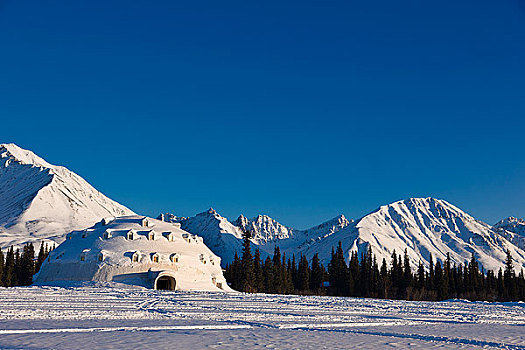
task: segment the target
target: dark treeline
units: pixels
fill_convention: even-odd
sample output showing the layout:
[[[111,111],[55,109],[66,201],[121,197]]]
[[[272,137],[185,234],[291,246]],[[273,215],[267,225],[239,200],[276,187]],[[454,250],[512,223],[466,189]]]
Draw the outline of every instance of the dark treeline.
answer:
[[[0,248],[0,286],[8,287],[17,286],[27,286],[32,284],[34,274],[39,271],[40,267],[47,257],[49,252],[48,246],[43,243],[41,245],[38,254],[35,259],[35,251],[32,243],[28,243],[23,247],[22,251],[10,247],[5,254]]]
[[[411,268],[407,252],[402,256],[393,252],[389,263],[384,259],[379,263],[370,249],[359,257],[355,252],[351,254],[349,264],[346,263],[341,243],[332,252],[331,261],[326,269],[320,262],[317,253],[309,263],[305,256],[300,256],[296,262],[296,256],[286,257],[276,246],[273,258],[269,257],[261,261],[259,249],[252,255],[249,242],[250,234],[245,234],[242,256],[235,255],[234,261],[226,267],[225,276],[232,288],[240,291],[287,294],[309,294],[415,300],[443,300],[451,298],[459,298],[471,300],[502,301],[525,301],[525,280],[523,270],[516,274],[511,254],[508,250],[505,267],[496,273],[492,271],[483,271],[474,257],[468,262],[458,265],[452,264],[449,254],[444,262],[438,261],[434,262],[431,255],[429,270],[425,269],[421,262],[415,271]]]

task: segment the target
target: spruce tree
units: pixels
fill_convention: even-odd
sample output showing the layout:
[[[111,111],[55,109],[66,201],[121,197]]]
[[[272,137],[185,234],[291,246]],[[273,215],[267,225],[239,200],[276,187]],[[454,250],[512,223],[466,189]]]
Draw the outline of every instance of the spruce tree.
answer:
[[[358,290],[357,284],[357,280],[359,277],[359,261],[357,252],[353,251],[352,250],[348,269],[348,279],[347,284],[348,288],[347,295],[352,296],[357,296],[357,288]]]
[[[2,277],[4,286],[9,287],[14,286],[16,282],[15,269],[15,257],[13,247],[11,246],[8,250],[6,256],[4,273]]]
[[[286,255],[287,254],[283,253],[281,268],[282,290],[280,293],[285,294],[289,294],[293,293],[294,289],[291,273],[291,264],[290,259],[286,260]],[[287,268],[290,267],[290,269]]]
[[[379,291],[378,296],[381,298],[388,298],[389,296],[390,282],[388,270],[387,263],[385,258],[383,258],[380,270],[380,280]]]
[[[517,294],[517,290],[515,280],[515,274],[513,260],[512,256],[509,249],[507,249],[507,253],[505,267],[504,272],[505,294],[504,296],[505,300],[510,301],[516,300]]]
[[[275,279],[273,274],[274,270],[272,259],[268,256],[265,260],[263,267],[264,285],[264,290],[262,290],[266,293],[274,293],[274,287]]]
[[[250,242],[251,234],[249,231],[246,231],[243,236],[243,252],[241,262],[240,280],[239,287],[241,291],[248,292],[255,292],[255,279],[253,261],[253,257],[251,251],[251,240]]]
[[[309,289],[314,293],[318,293],[319,289],[321,288],[324,276],[323,275],[323,270],[321,266],[318,254],[317,252],[313,257],[312,259],[311,268],[310,285]]]
[[[440,261],[437,261],[435,266],[434,281],[433,285],[435,286],[437,294],[437,299],[439,300],[443,300],[447,298],[448,288],[448,286],[445,281],[444,276],[443,270]]]
[[[0,286],[5,286],[4,283],[3,278],[5,271],[5,261],[3,252],[0,247]]]
[[[417,273],[417,282],[416,287],[419,289],[423,289],[425,286],[425,271],[424,266],[421,260],[419,262]]]
[[[346,294],[347,280],[346,282],[347,274],[347,268],[345,260],[341,242],[339,242],[336,252],[332,254],[332,258],[329,267],[329,277],[331,293],[338,296],[343,296]]]
[[[255,284],[255,288],[257,292],[263,292],[264,290],[264,279],[263,268],[260,255],[260,250],[256,249],[254,256],[254,268]]]
[[[231,287],[235,290],[241,290],[242,286],[241,278],[241,261],[236,251],[234,255],[234,259],[230,267],[230,276],[231,282],[230,280]]]
[[[307,256],[301,255],[300,257],[298,269],[298,290],[303,293],[305,293],[309,291],[310,283],[310,274],[308,261],[306,257]]]
[[[299,288],[298,285],[299,285],[298,276],[297,266],[295,258],[295,254],[292,254],[292,260],[290,266],[290,272],[294,289],[298,289]]]
[[[271,293],[282,293],[283,287],[282,269],[281,256],[280,250],[278,246],[275,246],[274,250],[273,261],[273,269],[272,273],[273,279],[273,283],[271,287]]]
[[[44,241],[42,241],[40,247],[38,254],[37,259],[35,266],[35,273],[39,271],[41,266],[45,260],[47,255],[46,252],[47,249],[46,249],[44,245]]]
[[[19,269],[18,278],[18,284],[23,286],[27,286],[32,284],[32,277],[34,273],[34,247],[31,243],[24,245],[22,253],[20,257],[18,271]]]
[[[407,249],[405,249],[404,254],[403,266],[402,293],[404,298],[408,298],[408,290],[411,286],[412,282],[412,275],[410,263],[408,255]]]
[[[430,254],[429,257],[429,274],[427,282],[427,289],[430,291],[434,290],[434,264],[432,254]]]
[[[21,269],[20,271],[20,253],[19,248],[17,248],[14,255],[14,270],[12,286],[19,286],[20,276]]]

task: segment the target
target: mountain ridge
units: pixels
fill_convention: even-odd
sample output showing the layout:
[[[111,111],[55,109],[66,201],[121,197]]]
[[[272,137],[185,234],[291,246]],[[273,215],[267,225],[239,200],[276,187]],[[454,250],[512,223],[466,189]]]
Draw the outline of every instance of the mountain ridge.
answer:
[[[428,267],[431,254],[434,260],[444,261],[448,252],[453,262],[459,264],[469,260],[473,253],[484,268],[496,269],[503,265],[506,254],[506,248],[510,250],[519,266],[525,266],[525,252],[510,239],[510,233],[500,234],[495,228],[473,217],[445,200],[428,197],[401,200],[382,206],[356,220],[348,220],[344,215],[340,215],[321,224],[305,230],[299,230],[283,225],[266,215],[259,215],[250,220],[241,214],[235,221],[230,223],[236,232],[249,230],[255,233],[252,241],[255,247],[271,255],[276,245],[288,256],[303,254],[310,258],[317,252],[325,265],[329,262],[331,251],[341,241],[348,260],[352,251],[362,253],[370,247],[380,262],[384,257],[389,264],[392,253],[403,254],[406,248],[411,264],[414,268],[421,262]],[[238,240],[243,238],[237,233]],[[228,256],[234,256],[231,251]]]

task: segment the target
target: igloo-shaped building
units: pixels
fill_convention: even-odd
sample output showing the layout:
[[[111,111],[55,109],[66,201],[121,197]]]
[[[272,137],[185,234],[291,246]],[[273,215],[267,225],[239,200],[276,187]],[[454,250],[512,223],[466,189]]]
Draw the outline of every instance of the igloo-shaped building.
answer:
[[[42,285],[65,281],[90,281],[113,282],[142,286],[155,289],[181,290],[232,291],[228,286],[223,275],[219,258],[204,244],[202,238],[182,230],[178,224],[173,224],[142,216],[125,216],[114,218],[106,218],[92,227],[81,231],[73,231],[66,236],[66,241],[52,251],[35,278],[35,284]]]

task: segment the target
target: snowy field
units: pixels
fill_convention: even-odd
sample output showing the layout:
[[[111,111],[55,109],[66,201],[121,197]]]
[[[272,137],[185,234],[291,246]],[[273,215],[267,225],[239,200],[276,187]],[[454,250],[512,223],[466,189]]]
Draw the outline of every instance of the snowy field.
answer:
[[[223,348],[228,349],[322,349],[353,348],[357,349],[410,348],[420,349],[439,348],[449,349],[464,348],[525,349],[525,304],[519,303],[418,302],[326,297],[313,297],[158,291],[151,290],[80,287],[76,288],[42,287],[0,288],[0,349],[7,349],[187,349]]]

